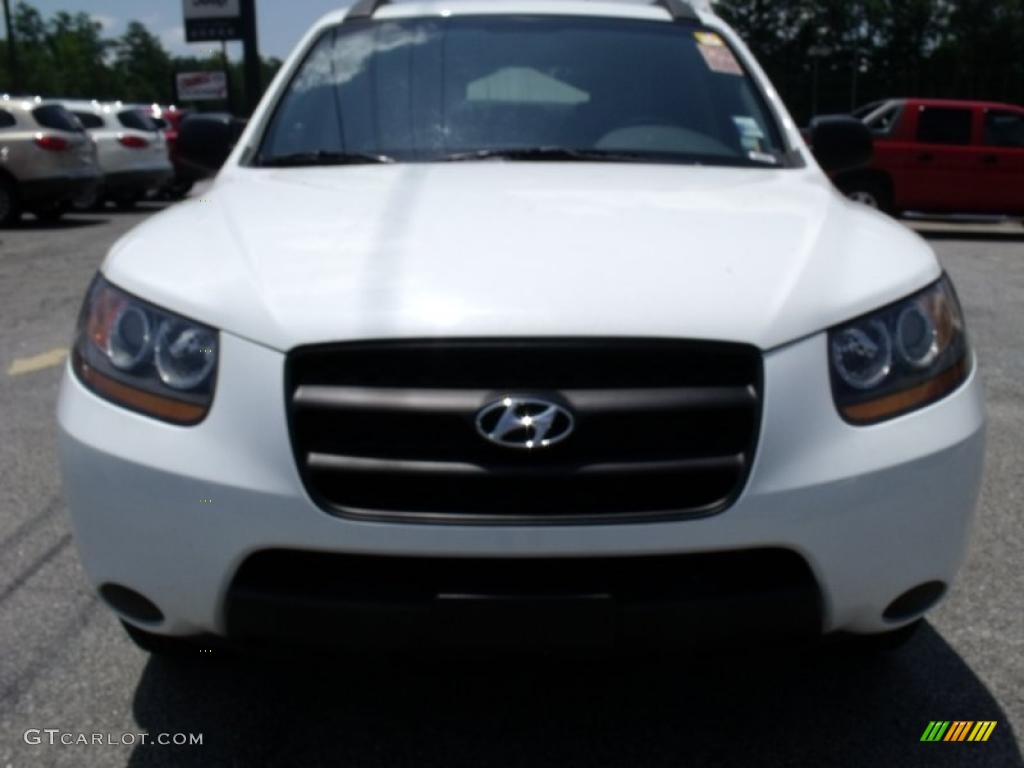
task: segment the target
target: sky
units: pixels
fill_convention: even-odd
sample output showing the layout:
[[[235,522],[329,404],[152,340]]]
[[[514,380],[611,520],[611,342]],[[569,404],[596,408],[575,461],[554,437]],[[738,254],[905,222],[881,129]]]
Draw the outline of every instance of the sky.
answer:
[[[63,10],[72,13],[84,11],[103,24],[106,36],[116,36],[122,33],[130,20],[138,20],[152,33],[160,38],[165,48],[173,54],[202,56],[202,50],[211,48],[211,44],[186,44],[184,38],[182,0],[26,0],[46,17]],[[265,57],[273,56],[284,58],[298,42],[314,21],[327,12],[350,4],[351,0],[257,0],[257,24],[260,52]],[[229,55],[233,58],[241,58],[241,43],[229,43]],[[12,8],[19,0],[11,0]],[[4,33],[0,24],[0,38]]]

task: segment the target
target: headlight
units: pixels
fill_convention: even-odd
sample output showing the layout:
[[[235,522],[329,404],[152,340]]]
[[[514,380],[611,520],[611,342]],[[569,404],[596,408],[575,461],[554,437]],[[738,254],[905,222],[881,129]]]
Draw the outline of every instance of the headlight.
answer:
[[[958,388],[970,372],[970,361],[962,311],[950,281],[944,277],[930,287],[908,298],[829,331],[828,343],[834,399],[841,414],[847,421],[862,425],[885,420],[932,403]]]
[[[72,358],[72,366],[79,379],[96,394],[119,405],[162,420],[182,425],[196,424],[204,418],[212,402],[218,358],[219,335],[216,330],[153,306],[116,288],[99,275],[90,287],[79,320]]]

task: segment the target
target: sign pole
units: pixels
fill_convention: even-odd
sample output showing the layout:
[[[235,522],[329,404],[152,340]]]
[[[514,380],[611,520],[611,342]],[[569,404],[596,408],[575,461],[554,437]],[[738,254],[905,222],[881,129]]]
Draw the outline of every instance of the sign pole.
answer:
[[[11,82],[11,90],[12,94],[18,93],[20,86],[19,81],[18,62],[17,58],[15,40],[13,32],[13,25],[9,3],[9,0],[3,0],[3,5],[5,17],[8,58],[9,60],[9,71]]]
[[[221,40],[225,77],[227,88],[227,100],[228,112],[234,115],[235,111],[232,89],[230,66],[228,58],[227,47],[227,40]]]
[[[242,0],[241,6],[243,50],[244,54],[245,106],[246,115],[251,115],[257,106],[262,92],[261,83],[261,66],[258,48],[255,0]]]

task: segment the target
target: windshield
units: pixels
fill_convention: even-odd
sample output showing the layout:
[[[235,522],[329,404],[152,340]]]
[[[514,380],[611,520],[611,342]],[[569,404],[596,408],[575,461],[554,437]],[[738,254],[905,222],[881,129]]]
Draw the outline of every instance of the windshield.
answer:
[[[785,156],[779,132],[761,96],[730,47],[717,33],[699,26],[605,18],[501,15],[345,23],[325,33],[310,51],[278,103],[254,164],[270,166],[425,160],[521,159],[647,161],[770,167],[783,165]]]

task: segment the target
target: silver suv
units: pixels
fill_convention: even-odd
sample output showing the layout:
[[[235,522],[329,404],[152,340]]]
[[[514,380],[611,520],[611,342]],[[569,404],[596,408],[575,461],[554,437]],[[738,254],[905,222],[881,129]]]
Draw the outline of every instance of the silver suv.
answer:
[[[59,104],[45,101],[38,97],[20,97],[0,96],[0,226],[9,225],[17,221],[23,211],[30,211],[43,221],[56,221],[70,206],[74,199],[93,190],[100,180],[95,144],[72,114]]]

